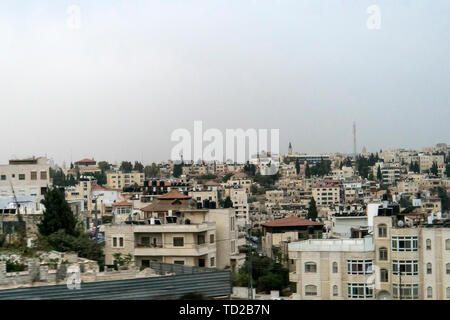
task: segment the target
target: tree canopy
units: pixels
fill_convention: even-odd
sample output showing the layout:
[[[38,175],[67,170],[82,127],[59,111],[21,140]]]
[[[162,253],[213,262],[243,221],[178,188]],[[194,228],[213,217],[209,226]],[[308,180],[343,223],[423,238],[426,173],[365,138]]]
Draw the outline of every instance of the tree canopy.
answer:
[[[77,220],[67,202],[66,202],[64,193],[60,190],[56,188],[50,188],[45,195],[43,200],[40,201],[45,207],[42,219],[38,227],[39,233],[42,235],[47,236],[60,230],[64,230],[67,235],[77,235],[76,226]]]

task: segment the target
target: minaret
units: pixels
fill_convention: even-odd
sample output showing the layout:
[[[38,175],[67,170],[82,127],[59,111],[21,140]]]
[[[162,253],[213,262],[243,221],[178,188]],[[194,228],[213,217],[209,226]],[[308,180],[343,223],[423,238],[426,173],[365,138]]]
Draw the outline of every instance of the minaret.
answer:
[[[288,153],[288,155],[292,155],[292,147],[291,142],[289,142]]]

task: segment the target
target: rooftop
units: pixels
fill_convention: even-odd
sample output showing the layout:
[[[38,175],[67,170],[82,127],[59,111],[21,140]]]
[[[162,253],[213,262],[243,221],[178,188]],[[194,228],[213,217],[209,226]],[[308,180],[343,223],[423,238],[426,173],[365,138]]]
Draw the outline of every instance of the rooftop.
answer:
[[[328,252],[332,251],[353,252],[366,252],[375,250],[374,249],[373,237],[365,237],[367,238],[349,239],[312,239],[303,241],[288,243],[288,251],[323,251]]]
[[[269,222],[261,224],[266,227],[281,227],[300,226],[314,226],[323,225],[323,223],[321,223],[297,217],[286,217],[288,218],[279,219]]]

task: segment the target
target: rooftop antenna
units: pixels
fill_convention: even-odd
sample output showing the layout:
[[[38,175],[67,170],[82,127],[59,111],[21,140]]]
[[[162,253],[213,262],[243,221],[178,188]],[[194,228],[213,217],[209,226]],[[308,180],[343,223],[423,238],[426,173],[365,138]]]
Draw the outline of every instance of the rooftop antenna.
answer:
[[[356,123],[354,120],[353,125],[353,153],[355,160],[356,158]]]

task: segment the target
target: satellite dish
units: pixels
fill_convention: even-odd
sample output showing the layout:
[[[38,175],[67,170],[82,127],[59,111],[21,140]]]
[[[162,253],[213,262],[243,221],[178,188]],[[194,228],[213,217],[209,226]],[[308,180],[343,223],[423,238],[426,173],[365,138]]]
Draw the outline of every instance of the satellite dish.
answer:
[[[398,223],[398,227],[400,227],[400,228],[404,226],[404,222],[401,220],[399,220]]]

